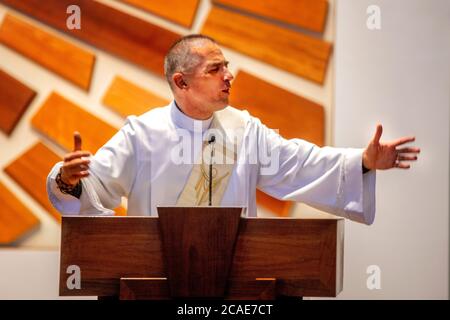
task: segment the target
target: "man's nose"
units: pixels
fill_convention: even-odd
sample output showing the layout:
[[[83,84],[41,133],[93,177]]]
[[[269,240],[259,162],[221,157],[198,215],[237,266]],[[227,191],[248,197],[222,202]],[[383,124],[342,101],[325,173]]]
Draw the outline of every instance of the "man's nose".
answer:
[[[224,80],[226,81],[230,81],[234,79],[234,77],[232,73],[227,69],[229,68],[225,68]]]

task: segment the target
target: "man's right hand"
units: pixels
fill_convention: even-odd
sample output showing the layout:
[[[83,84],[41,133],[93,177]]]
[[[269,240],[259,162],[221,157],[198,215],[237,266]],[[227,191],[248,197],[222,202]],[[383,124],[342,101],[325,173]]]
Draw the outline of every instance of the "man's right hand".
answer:
[[[87,177],[89,174],[88,170],[90,161],[89,158],[92,154],[87,151],[82,151],[82,141],[81,136],[79,132],[74,132],[74,147],[73,152],[66,154],[64,158],[64,162],[61,171],[61,180],[65,183],[74,186],[78,184],[81,178]]]

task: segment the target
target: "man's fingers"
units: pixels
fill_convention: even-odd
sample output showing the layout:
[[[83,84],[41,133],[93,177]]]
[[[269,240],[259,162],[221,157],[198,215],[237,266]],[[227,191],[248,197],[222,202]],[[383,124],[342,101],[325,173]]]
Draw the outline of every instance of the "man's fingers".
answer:
[[[86,151],[78,151],[67,154],[64,158],[64,162],[68,162],[74,159],[81,158],[86,157],[84,158],[88,158],[92,155],[90,152]]]
[[[89,159],[85,157],[80,157],[82,158],[76,158],[66,163],[65,166],[71,166],[84,165],[88,165],[90,163],[90,159]]]
[[[405,148],[401,148],[397,149],[397,151],[399,154],[404,153],[419,153],[421,152],[420,148],[414,147],[403,147]]]
[[[381,124],[378,124],[376,128],[376,131],[373,137],[372,141],[376,144],[378,144],[380,140],[382,133],[383,129]]]
[[[87,171],[82,171],[74,175],[75,176],[79,178],[84,178],[88,176],[89,176],[89,172]]]
[[[410,167],[410,165],[405,163],[399,162],[395,164],[395,167],[402,169],[409,169]]]
[[[79,132],[75,131],[74,134],[74,150],[72,151],[81,151],[82,149],[82,141],[81,136]]]
[[[411,136],[413,137],[403,137],[399,139],[393,141],[392,143],[393,147],[394,145],[395,147],[406,143],[415,141],[415,137]]]
[[[77,159],[79,160],[74,160],[64,165],[64,169],[65,171],[70,173],[74,173],[89,169],[89,162],[85,160]]]
[[[400,161],[415,161],[417,160],[417,156],[398,156],[398,158],[396,158]]]

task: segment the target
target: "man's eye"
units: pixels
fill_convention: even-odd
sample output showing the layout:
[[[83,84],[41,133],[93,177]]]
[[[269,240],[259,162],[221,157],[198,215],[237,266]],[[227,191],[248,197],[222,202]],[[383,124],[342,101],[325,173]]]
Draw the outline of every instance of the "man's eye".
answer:
[[[210,72],[216,72],[220,69],[217,67],[210,69]]]

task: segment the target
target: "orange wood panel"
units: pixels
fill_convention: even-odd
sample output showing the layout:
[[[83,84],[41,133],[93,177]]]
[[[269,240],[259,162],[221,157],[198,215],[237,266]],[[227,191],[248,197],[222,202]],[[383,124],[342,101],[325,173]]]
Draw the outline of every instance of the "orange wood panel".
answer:
[[[23,20],[9,14],[7,14],[3,20],[0,30],[0,43],[4,44],[30,59],[64,78],[85,90],[89,90],[95,59],[95,55],[59,37],[45,31]]]
[[[277,0],[251,1],[233,0],[213,0],[215,2],[269,18],[274,19],[317,32],[323,32],[326,20],[328,5],[327,0],[285,0],[281,1]]]
[[[138,0],[118,0],[120,1],[128,3],[146,11],[153,13],[174,22],[186,27],[191,28],[196,12],[198,6],[199,0],[170,0],[160,1]]]
[[[222,44],[226,46],[290,72],[323,85],[329,58],[331,53],[331,44],[318,39],[253,18],[219,8],[213,6],[206,21],[201,32],[212,37]]]
[[[237,108],[246,109],[254,116],[258,118],[268,127],[274,129],[278,129],[282,136],[289,139],[294,138],[301,138],[309,141],[321,146],[324,144],[324,111],[322,106],[262,80],[246,72],[241,71],[237,74],[232,86],[230,100],[230,104]],[[258,190],[257,193],[257,200],[258,204],[280,216],[288,216],[292,206],[292,202],[281,201],[271,197]]]
[[[57,93],[51,93],[50,95],[32,119],[32,126],[66,149],[73,150],[73,131],[79,131],[83,140],[83,149],[94,153],[116,133],[117,129],[98,118]]]
[[[163,63],[165,54],[173,42],[178,39],[180,35],[120,11],[101,2],[88,0],[0,0],[0,2],[29,15],[57,29],[109,52],[143,67],[159,75],[163,75]],[[81,10],[81,29],[67,29],[66,22],[69,16],[66,11],[70,5],[78,5]]]
[[[256,198],[257,204],[268,210],[276,215],[280,217],[286,217],[290,216],[290,212],[294,203],[290,201],[282,201],[275,198],[269,195],[258,189],[257,188],[256,194]]]
[[[166,99],[162,98],[151,92],[119,76],[117,76],[112,82],[103,98],[103,103],[124,117],[131,115],[140,115],[153,108],[166,105],[170,102]]]
[[[119,207],[115,209],[115,216],[127,216],[127,212],[125,208],[121,207]]]
[[[61,215],[53,206],[48,199],[46,184],[47,177],[50,171],[55,164],[63,159],[52,151],[42,143],[39,142],[32,147],[5,168],[5,172],[10,176],[60,223],[61,219]],[[116,215],[125,216],[127,211],[122,207],[115,209]]]
[[[323,147],[324,141],[325,122],[323,106],[283,89],[241,70],[233,81],[230,98],[230,104],[237,108],[246,109],[254,116],[260,119],[264,124],[273,129],[278,129],[281,135],[287,139],[296,138],[302,138]]]
[[[26,110],[36,95],[36,92],[31,89],[2,70],[0,68],[0,130],[1,130],[8,135],[10,135]]]
[[[17,241],[37,227],[40,223],[36,216],[34,216],[30,210],[22,204],[8,188],[0,182],[0,201],[2,204],[2,208],[0,211],[0,245],[7,245]]]
[[[46,188],[46,180],[47,176],[54,164],[62,160],[60,157],[41,143],[37,143],[5,168],[4,171],[12,178],[28,193],[59,222],[61,221],[61,217],[57,210],[52,205],[48,199]]]

